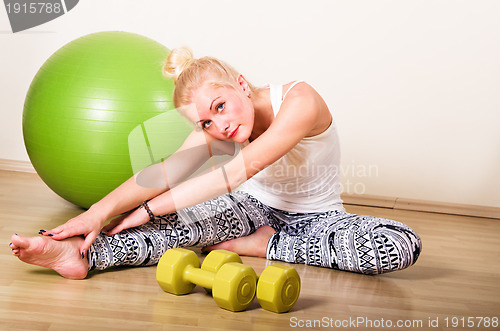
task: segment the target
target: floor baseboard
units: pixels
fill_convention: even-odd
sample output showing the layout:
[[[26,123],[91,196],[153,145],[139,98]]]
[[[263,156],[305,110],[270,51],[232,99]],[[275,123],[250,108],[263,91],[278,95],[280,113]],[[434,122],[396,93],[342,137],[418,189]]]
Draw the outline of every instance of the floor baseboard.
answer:
[[[0,170],[11,171],[23,172],[36,173],[36,172],[30,161],[21,161],[4,159],[0,159]]]
[[[343,193],[342,198],[347,205],[356,205],[387,208],[401,210],[406,210],[428,212],[457,215],[490,218],[500,219],[500,208],[494,207],[471,205],[421,200],[392,197],[387,197],[372,195],[360,195]],[[0,159],[0,170],[37,173],[29,161],[23,161]]]
[[[428,212],[466,216],[500,219],[500,208],[496,207],[473,205],[453,203],[421,200],[403,198],[389,197],[384,197],[372,195],[343,194],[342,198],[345,204],[350,205],[356,205],[387,208],[399,210],[406,210]]]

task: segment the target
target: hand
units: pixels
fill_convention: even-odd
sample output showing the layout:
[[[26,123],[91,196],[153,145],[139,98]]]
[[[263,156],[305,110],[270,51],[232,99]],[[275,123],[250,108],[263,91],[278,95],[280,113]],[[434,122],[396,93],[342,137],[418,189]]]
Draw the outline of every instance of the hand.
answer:
[[[45,236],[50,236],[52,239],[59,240],[65,239],[71,237],[82,235],[85,239],[80,248],[80,253],[84,254],[95,240],[105,220],[90,209],[71,219],[65,223],[51,230],[46,231],[42,234]]]
[[[123,230],[141,225],[147,223],[149,220],[149,216],[147,212],[142,208],[138,208],[133,211],[129,213],[119,216],[114,219],[107,225],[102,228],[103,232],[108,235],[113,235],[118,233]]]

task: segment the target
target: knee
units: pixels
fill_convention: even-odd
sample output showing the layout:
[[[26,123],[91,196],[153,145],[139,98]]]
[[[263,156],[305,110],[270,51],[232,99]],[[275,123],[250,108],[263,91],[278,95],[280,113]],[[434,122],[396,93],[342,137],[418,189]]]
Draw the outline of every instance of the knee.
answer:
[[[383,273],[405,269],[413,265],[418,259],[422,250],[422,243],[420,238],[414,230],[403,224],[398,225],[386,225],[378,231],[374,237],[375,242],[376,242],[379,255],[379,268],[377,268],[377,273]]]
[[[413,229],[409,228],[412,238],[413,238],[412,245],[413,252],[412,253],[412,261],[411,265],[415,263],[418,259],[421,253],[422,249],[422,244],[421,239],[418,235]]]

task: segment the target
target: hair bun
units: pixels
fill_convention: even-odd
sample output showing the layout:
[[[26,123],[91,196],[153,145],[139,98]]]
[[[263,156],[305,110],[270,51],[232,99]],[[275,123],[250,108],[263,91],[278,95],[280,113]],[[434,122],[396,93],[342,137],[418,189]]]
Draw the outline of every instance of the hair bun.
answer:
[[[186,47],[179,47],[181,48],[176,48],[172,50],[167,59],[163,69],[163,73],[166,77],[173,78],[175,84],[181,74],[181,73],[195,61],[193,54],[190,48]]]

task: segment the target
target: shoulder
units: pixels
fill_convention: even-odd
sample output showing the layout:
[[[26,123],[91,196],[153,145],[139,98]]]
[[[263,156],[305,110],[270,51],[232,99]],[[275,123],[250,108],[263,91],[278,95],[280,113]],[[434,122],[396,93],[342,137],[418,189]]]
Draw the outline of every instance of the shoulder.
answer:
[[[312,124],[311,133],[317,133],[318,130],[321,131],[331,123],[331,115],[327,105],[323,99],[319,94],[312,86],[305,82],[301,82],[294,85],[294,81],[284,85],[283,91],[287,93],[281,107],[280,113],[292,113],[295,117],[300,117],[301,121],[305,122],[309,121],[310,124]]]
[[[304,81],[292,81],[283,85],[283,89],[284,91],[288,91],[287,96],[300,95],[305,95],[303,96],[312,95],[318,95],[318,93],[311,85]]]
[[[316,90],[310,85],[307,83],[303,81],[292,81],[283,85],[283,93],[286,94],[285,100],[289,98],[300,97],[304,97],[313,96],[317,94]]]
[[[318,92],[310,85],[305,82],[300,82],[293,85],[296,82],[291,82],[284,85],[283,91],[287,94],[283,96],[285,97],[283,101],[284,108],[287,108],[291,106],[299,106],[306,107],[307,111],[313,113],[321,111],[322,99]]]
[[[290,90],[290,88],[294,82],[289,83],[284,85],[283,90],[287,92],[281,108],[280,113],[291,115],[292,116],[281,116],[283,117],[299,119],[305,125],[309,125],[310,129],[307,135],[308,136],[317,134],[323,131],[330,125],[331,119],[331,114],[326,104],[323,99],[319,94],[312,86],[305,82],[296,83]]]

